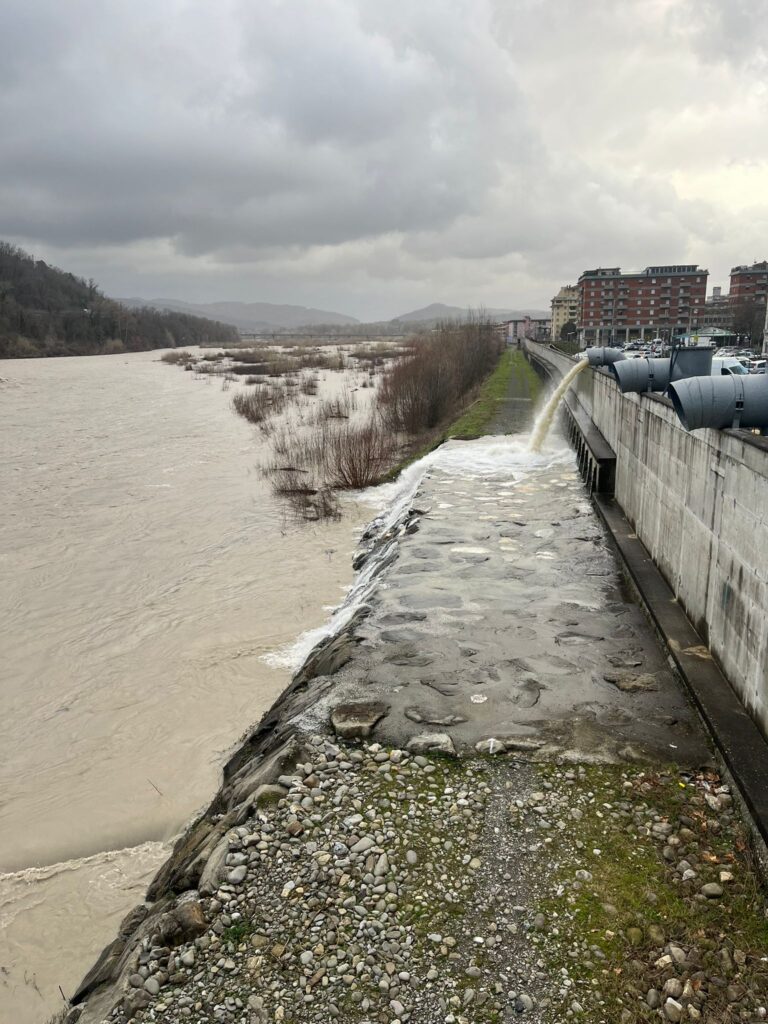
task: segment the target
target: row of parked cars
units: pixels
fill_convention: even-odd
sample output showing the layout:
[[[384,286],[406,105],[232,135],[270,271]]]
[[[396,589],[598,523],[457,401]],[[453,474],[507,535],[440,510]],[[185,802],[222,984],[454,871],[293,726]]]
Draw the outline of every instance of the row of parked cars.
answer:
[[[766,358],[750,349],[737,350],[732,348],[723,347],[715,350],[712,366],[712,374],[719,375],[724,373],[739,374],[766,374]],[[668,344],[659,339],[654,339],[650,342],[643,343],[637,342],[631,342],[627,344],[613,346],[624,351],[627,358],[639,358],[646,357],[657,358],[669,356],[671,352]]]
[[[743,367],[744,372],[755,374],[766,374],[766,358],[761,355],[757,355],[753,350],[736,350],[725,348],[717,349],[716,358],[726,359],[729,361],[734,360]]]

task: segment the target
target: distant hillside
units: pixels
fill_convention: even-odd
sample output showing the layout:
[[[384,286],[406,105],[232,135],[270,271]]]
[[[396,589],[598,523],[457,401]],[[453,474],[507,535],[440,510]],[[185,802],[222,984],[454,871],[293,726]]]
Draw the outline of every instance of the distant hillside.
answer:
[[[0,241],[0,358],[97,354],[192,345],[204,342],[227,345],[237,341],[238,335],[232,326],[178,312],[159,312],[147,309],[130,309],[104,296],[93,281],[87,282],[34,258],[19,248]]]
[[[250,303],[221,301],[209,303],[191,303],[173,299],[158,298],[150,300],[130,298],[119,300],[130,307],[145,306],[157,309],[178,311],[210,318],[233,325],[244,332],[269,330],[275,328],[297,328],[314,325],[351,325],[359,323],[355,318],[333,312],[308,307],[257,302]]]
[[[392,319],[402,322],[422,323],[443,320],[449,320],[466,319],[469,314],[473,312],[482,314],[500,320],[521,318],[527,316],[534,318],[543,318],[548,317],[548,313],[540,310],[528,309],[523,310],[486,308],[475,310],[439,303],[434,303],[422,308],[399,316]]]

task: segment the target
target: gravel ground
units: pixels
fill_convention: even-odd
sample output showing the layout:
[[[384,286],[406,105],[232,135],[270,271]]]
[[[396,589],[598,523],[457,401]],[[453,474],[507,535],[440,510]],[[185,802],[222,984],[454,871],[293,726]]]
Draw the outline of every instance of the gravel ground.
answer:
[[[145,1021],[243,1024],[345,1022],[473,1024],[524,1019],[529,1022],[738,1021],[765,1020],[768,1001],[768,933],[763,892],[728,788],[712,773],[618,765],[541,765],[503,755],[469,760],[420,755],[375,744],[343,747],[320,735],[307,741],[307,759],[263,794],[257,814],[229,832],[220,857],[212,856],[197,893],[188,895],[143,943],[126,1003],[109,1018],[110,1024]]]

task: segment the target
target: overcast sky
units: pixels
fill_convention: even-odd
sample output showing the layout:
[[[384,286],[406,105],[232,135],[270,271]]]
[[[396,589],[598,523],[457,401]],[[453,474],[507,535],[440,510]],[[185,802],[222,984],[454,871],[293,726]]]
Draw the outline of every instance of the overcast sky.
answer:
[[[205,0],[4,0],[0,8],[0,235],[63,267],[97,280],[111,295],[284,302],[319,306],[367,319],[387,318],[432,301],[488,306],[547,307],[553,291],[593,265],[640,269],[650,263],[698,262],[711,270],[710,284],[727,284],[730,265],[768,258],[768,0]]]

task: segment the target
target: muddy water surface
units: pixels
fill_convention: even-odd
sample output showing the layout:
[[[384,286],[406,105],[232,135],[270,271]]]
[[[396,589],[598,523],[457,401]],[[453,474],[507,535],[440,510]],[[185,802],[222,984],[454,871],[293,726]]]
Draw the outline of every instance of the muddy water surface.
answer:
[[[215,789],[223,756],[288,683],[289,670],[265,663],[263,656],[324,621],[352,579],[351,558],[357,528],[371,511],[348,502],[343,521],[311,526],[290,522],[257,470],[267,456],[260,433],[233,414],[219,381],[206,382],[159,362],[158,352],[119,356],[0,362],[0,650],[0,1020],[34,1024],[61,1005],[58,985],[68,994],[115,931],[117,919],[141,898],[148,879],[167,855],[168,842]]]

